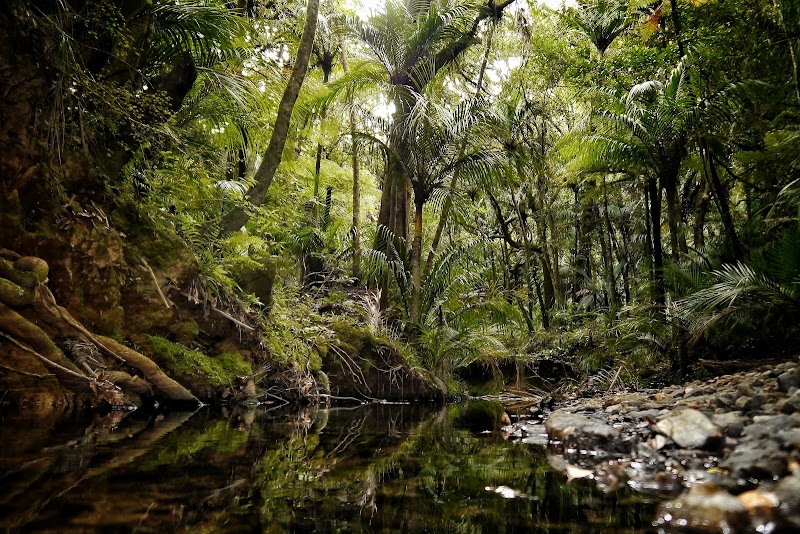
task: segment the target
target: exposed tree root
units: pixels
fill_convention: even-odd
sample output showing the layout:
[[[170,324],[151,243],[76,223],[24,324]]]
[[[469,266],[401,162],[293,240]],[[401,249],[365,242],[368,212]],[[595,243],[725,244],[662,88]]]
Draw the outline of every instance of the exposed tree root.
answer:
[[[104,351],[112,351],[129,365],[140,371],[148,381],[152,383],[156,388],[169,398],[176,401],[186,401],[195,402],[201,404],[199,400],[186,388],[168,376],[149,358],[109,338],[99,335],[94,338],[102,343],[102,347]]]
[[[0,336],[35,357],[48,367],[63,386],[77,393],[89,395],[113,405],[123,405],[132,402],[123,395],[128,392],[130,399],[136,399],[140,395],[152,396],[154,388],[169,400],[202,404],[192,392],[168,376],[149,358],[109,338],[92,333],[57,302],[51,291],[46,286],[48,266],[42,259],[31,257],[22,257],[11,251],[0,249]],[[96,356],[102,355],[119,364],[124,364],[140,372],[143,376],[135,376],[120,370],[106,371],[107,365],[94,357],[78,357],[74,354],[65,355],[52,338],[78,338],[81,347],[91,351]],[[12,308],[27,309],[26,316]]]

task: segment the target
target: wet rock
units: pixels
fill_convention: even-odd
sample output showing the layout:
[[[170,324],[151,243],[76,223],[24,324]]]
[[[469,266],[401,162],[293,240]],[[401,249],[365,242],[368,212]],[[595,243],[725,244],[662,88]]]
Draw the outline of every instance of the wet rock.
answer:
[[[714,449],[720,447],[723,442],[723,435],[720,428],[699,411],[692,409],[685,409],[657,423],[657,428],[681,447],[696,449]]]
[[[728,458],[721,463],[722,467],[730,471],[732,476],[745,480],[752,479],[763,480],[772,479],[786,474],[787,470],[788,456],[780,450],[776,442],[755,440],[739,444]]]
[[[745,427],[744,436],[755,439],[769,439],[782,430],[795,426],[792,418],[787,415],[758,415],[753,418],[753,423]]]
[[[661,414],[661,410],[656,408],[637,411],[632,411],[627,415],[634,421],[640,421],[648,419],[655,419]]]
[[[740,412],[726,412],[728,413],[716,414],[710,419],[723,430],[726,436],[737,438],[743,435],[744,429],[744,418],[742,417]]]
[[[795,474],[780,481],[775,488],[774,492],[780,503],[780,509],[787,521],[796,527],[800,527],[800,474]]]
[[[630,445],[622,439],[619,431],[609,425],[582,415],[570,413],[557,409],[545,422],[545,427],[551,441],[561,442],[564,448],[611,453],[624,453],[630,451]]]
[[[534,424],[530,422],[519,422],[502,428],[502,431],[507,433],[510,437],[520,439],[522,443],[536,445],[547,445],[548,441],[548,434],[543,424]]]
[[[790,389],[800,387],[800,372],[798,372],[798,367],[789,371],[784,372],[777,377],[777,381],[779,389],[783,392],[789,392]]]
[[[781,410],[784,414],[790,414],[800,412],[800,391],[797,391],[793,394],[782,403]]]
[[[741,396],[736,399],[734,404],[737,409],[742,410],[749,410],[753,405],[753,398],[746,396]]]
[[[733,395],[727,394],[719,394],[715,399],[716,405],[719,407],[724,408],[732,406],[736,400]]]
[[[655,524],[660,527],[676,527],[683,531],[687,530],[695,532],[730,532],[743,530],[745,526],[749,523],[746,509],[737,498],[713,484],[697,484],[686,493],[675,500],[664,504],[659,508],[658,517]]]
[[[800,451],[800,428],[793,428],[795,429],[785,430],[777,433],[776,438],[783,446],[789,448],[793,448]]]

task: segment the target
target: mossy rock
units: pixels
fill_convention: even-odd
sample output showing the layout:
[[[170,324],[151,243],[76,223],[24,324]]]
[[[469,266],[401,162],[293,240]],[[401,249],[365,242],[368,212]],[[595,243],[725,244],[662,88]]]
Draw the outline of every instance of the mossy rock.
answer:
[[[272,305],[272,294],[274,282],[276,275],[276,266],[274,261],[268,258],[265,258],[258,261],[239,262],[231,266],[231,275],[243,290],[256,296],[263,305],[269,309]]]
[[[360,328],[343,321],[337,321],[330,325],[336,336],[330,341],[331,350],[326,351],[322,360],[322,370],[328,378],[331,395],[344,397],[377,398],[395,401],[404,400],[420,400],[441,398],[444,393],[424,371],[409,364],[399,346],[390,340],[386,340],[364,328]]]
[[[221,353],[215,357],[211,357],[198,350],[191,349],[158,336],[146,336],[146,340],[153,354],[162,362],[164,367],[174,376],[182,382],[186,382],[192,391],[198,392],[200,396],[208,399],[213,397],[226,387],[238,383],[236,379],[240,376],[252,375],[252,367],[240,354],[231,352]]]

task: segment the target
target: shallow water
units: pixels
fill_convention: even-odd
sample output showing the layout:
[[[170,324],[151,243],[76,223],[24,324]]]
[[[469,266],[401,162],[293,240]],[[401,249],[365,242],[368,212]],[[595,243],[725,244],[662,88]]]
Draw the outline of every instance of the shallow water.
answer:
[[[123,532],[362,532],[651,532],[655,502],[625,489],[604,495],[589,480],[568,481],[548,466],[545,447],[506,441],[497,430],[502,406],[486,402],[445,406],[377,404],[352,408],[291,408],[226,411],[202,410],[195,413],[89,415],[32,419],[23,414],[0,413],[0,530],[32,532],[118,531]]]

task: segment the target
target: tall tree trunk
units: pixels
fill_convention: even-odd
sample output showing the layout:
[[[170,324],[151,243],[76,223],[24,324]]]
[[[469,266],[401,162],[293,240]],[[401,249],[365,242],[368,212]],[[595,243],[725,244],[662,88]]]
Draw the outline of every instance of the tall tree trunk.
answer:
[[[616,289],[616,280],[614,272],[614,263],[612,247],[612,236],[613,230],[608,213],[608,199],[606,186],[605,175],[603,175],[603,180],[602,184],[603,190],[603,203],[604,215],[602,227],[600,231],[602,254],[603,254],[605,274],[604,279],[609,301],[609,307],[616,308],[619,302],[618,295]]]
[[[551,267],[555,297],[557,304],[562,309],[564,305],[564,289],[560,271],[558,243],[556,237],[558,233],[556,228],[555,217],[551,209],[548,214],[549,228],[550,236],[549,243],[550,247],[549,258],[551,263]]]
[[[590,187],[587,182],[586,190],[581,190],[579,186],[576,189],[576,202],[582,211],[576,227],[576,248],[574,262],[575,277],[573,291],[576,294],[589,287],[588,281],[592,279],[592,264],[591,260],[592,250],[592,243],[589,235],[595,223],[595,208],[594,201],[590,198],[589,193]]]
[[[631,270],[632,263],[631,259],[630,240],[630,232],[626,221],[623,218],[619,223],[622,246],[617,248],[618,261],[623,265],[622,274],[623,288],[625,304],[631,304],[631,290],[630,286]],[[648,237],[647,239],[649,243],[649,221],[647,227]],[[651,254],[650,249],[647,254]]]
[[[677,176],[664,176],[661,183],[666,193],[668,226],[670,234],[671,258],[673,265],[677,265],[680,258],[679,238],[680,228],[680,210],[678,190]]]
[[[360,262],[361,258],[360,241],[361,226],[360,221],[360,169],[359,142],[357,138],[357,124],[356,117],[351,94],[349,115],[351,139],[352,145],[352,176],[353,180],[352,193],[352,208],[353,212],[352,221],[353,238],[352,245],[353,250],[352,263],[352,277],[357,281],[360,277]],[[349,65],[346,51],[343,41],[340,45],[342,66],[345,74],[349,73]]]
[[[424,201],[419,195],[415,195],[414,235],[412,250],[412,288],[411,311],[411,321],[414,326],[419,326],[421,315],[421,256],[423,222],[423,213]]]
[[[304,81],[312,51],[316,29],[319,5],[319,0],[308,0],[306,11],[306,20],[297,53],[294,68],[290,77],[278,108],[277,116],[269,144],[262,161],[254,177],[256,183],[247,191],[247,197],[253,206],[260,206],[263,202],[282,158],[282,154],[288,135],[293,110]],[[249,220],[250,216],[243,207],[239,205],[223,217],[220,226],[223,233],[231,233],[237,231]]]
[[[705,245],[705,223],[708,210],[709,200],[707,179],[700,183],[695,202],[694,217],[693,246],[697,249],[702,249]]]
[[[448,194],[443,205],[435,233],[426,262],[424,272],[426,276],[430,271],[445,227],[449,217],[449,213],[452,208],[452,200],[461,173],[457,170],[452,176],[448,189]],[[476,86],[474,101],[479,97],[482,89],[485,72],[487,65],[497,21],[494,21],[490,27],[489,32]],[[462,159],[465,153],[468,142],[466,136],[459,149],[458,160]]]
[[[797,43],[796,32],[790,31],[786,23],[786,19],[784,11],[783,0],[772,0],[778,15],[778,19],[781,30],[787,42],[792,64],[792,71],[795,93],[796,98],[800,101],[800,64],[797,55]],[[789,17],[790,20],[796,23],[796,13],[794,17]],[[791,38],[793,34],[796,38]]]
[[[685,54],[685,50],[681,36],[681,24],[679,11],[678,4],[676,0],[671,0],[671,12],[674,29],[679,53],[682,58]]]
[[[707,142],[704,138],[701,142],[701,148],[704,155],[704,172],[708,165],[707,173],[713,192],[714,199],[724,227],[727,237],[730,242],[734,252],[735,259],[740,262],[744,260],[744,254],[743,249],[735,228],[731,214],[727,190],[723,185],[719,177],[713,154],[709,149]]]
[[[548,310],[542,295],[538,280],[536,276],[533,261],[534,246],[531,242],[532,233],[520,205],[522,200],[518,201],[512,193],[512,199],[520,225],[520,232],[523,240],[524,266],[525,284],[526,282],[528,297],[528,304],[527,308],[529,312],[530,324],[532,325],[534,302],[534,294],[539,305],[543,328],[549,329],[550,324]],[[543,272],[547,268],[543,266]],[[552,283],[550,290],[552,293]]]
[[[649,200],[649,212],[651,221],[653,260],[653,272],[652,287],[653,299],[656,304],[661,305],[665,304],[664,283],[664,271],[663,250],[661,226],[661,199],[660,192],[656,178],[648,178],[647,185]]]

